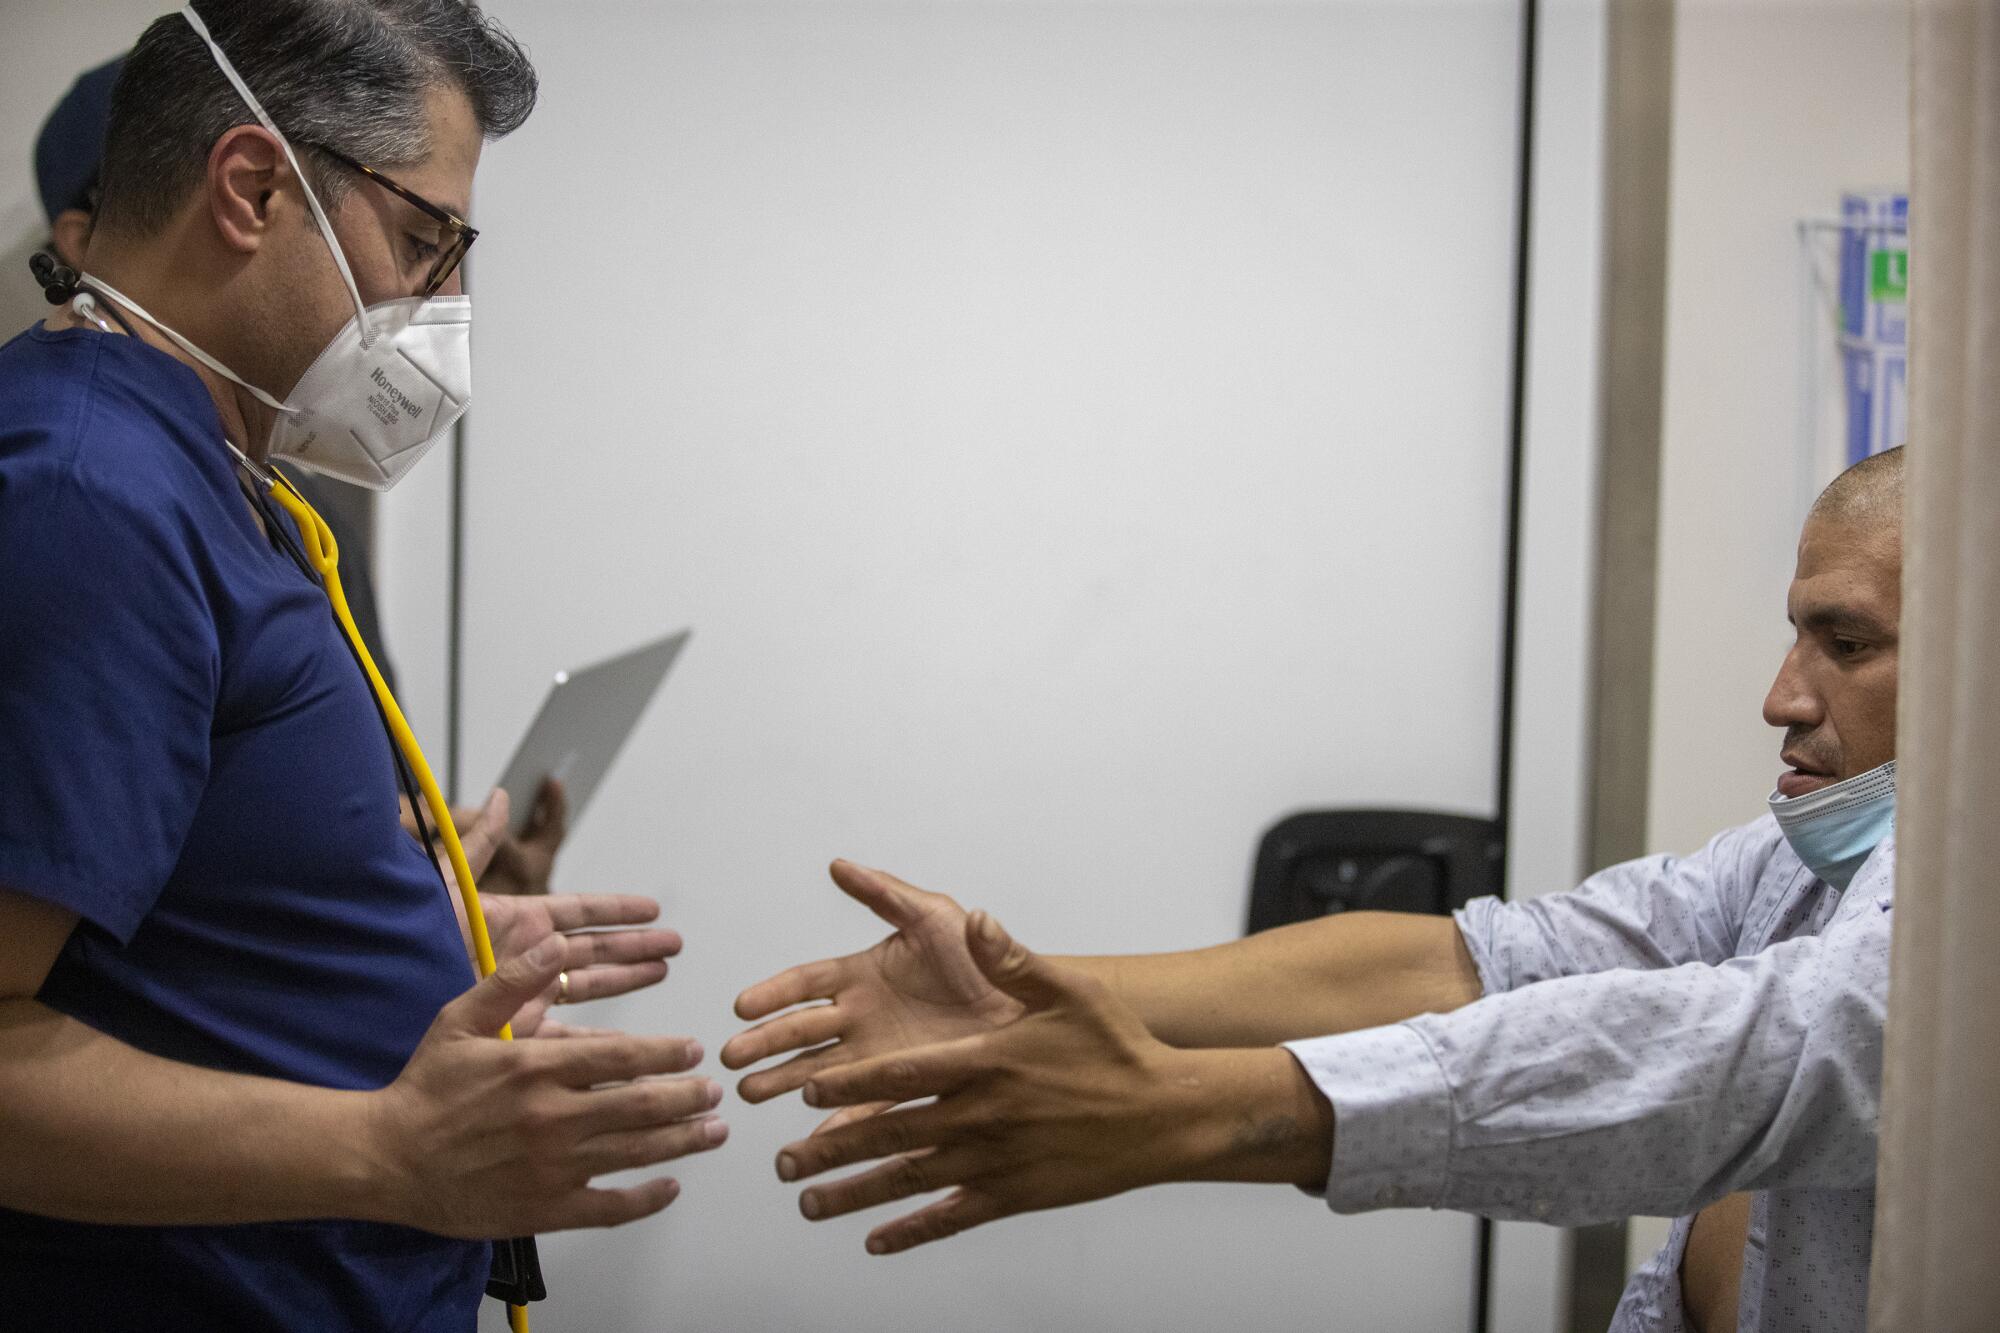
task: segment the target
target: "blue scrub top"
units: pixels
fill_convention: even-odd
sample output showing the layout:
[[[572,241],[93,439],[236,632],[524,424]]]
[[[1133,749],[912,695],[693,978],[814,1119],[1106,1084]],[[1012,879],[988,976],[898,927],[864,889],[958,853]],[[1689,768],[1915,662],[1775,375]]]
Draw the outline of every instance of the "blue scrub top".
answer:
[[[69,908],[81,918],[38,998],[45,1004],[139,1049],[185,1063],[341,1089],[372,1089],[393,1081],[440,1008],[473,981],[453,912],[428,858],[400,826],[392,751],[364,680],[318,588],[258,529],[237,483],[214,403],[190,369],[137,339],[87,330],[52,332],[36,327],[0,346],[0,887]],[[338,1220],[228,1227],[117,1227],[76,1224],[0,1209],[0,1317],[9,1329],[473,1329],[489,1248],[397,1227]]]

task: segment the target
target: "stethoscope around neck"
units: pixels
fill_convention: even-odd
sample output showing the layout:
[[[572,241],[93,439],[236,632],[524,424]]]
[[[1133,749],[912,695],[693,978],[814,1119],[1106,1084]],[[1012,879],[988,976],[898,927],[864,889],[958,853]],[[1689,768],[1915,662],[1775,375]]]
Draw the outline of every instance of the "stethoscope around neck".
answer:
[[[34,253],[29,261],[32,274],[42,289],[45,298],[51,306],[68,305],[72,315],[109,334],[112,330],[99,311],[98,293],[93,290],[89,281],[50,252],[45,250]],[[113,301],[104,306],[128,336],[139,337],[137,330]]]

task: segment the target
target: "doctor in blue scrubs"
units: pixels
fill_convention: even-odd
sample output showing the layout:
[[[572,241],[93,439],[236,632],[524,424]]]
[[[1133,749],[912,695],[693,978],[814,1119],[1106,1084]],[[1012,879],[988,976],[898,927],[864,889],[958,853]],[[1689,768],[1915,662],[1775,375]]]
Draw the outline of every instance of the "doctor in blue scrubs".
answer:
[[[34,141],[36,185],[49,225],[49,252],[62,263],[80,269],[94,222],[103,149],[113,89],[123,64],[122,55],[83,72],[52,110]],[[379,621],[371,571],[369,526],[352,512],[355,500],[366,493],[344,483],[303,471],[288,474],[288,480],[323,518],[338,541],[343,587],[356,628],[392,691],[397,680]],[[526,826],[520,834],[503,833],[477,883],[481,893],[548,894],[556,857],[567,833],[567,802],[563,787],[551,777],[538,790]],[[478,817],[478,810],[458,810],[453,813],[462,828]],[[404,827],[420,831],[413,808],[404,807]]]
[[[0,349],[0,1124],[0,1323],[10,1329],[471,1329],[495,1238],[634,1221],[670,1205],[679,1188],[657,1165],[722,1143],[718,1085],[686,1074],[702,1057],[693,1040],[562,1028],[548,1006],[652,985],[680,944],[645,900],[600,896],[491,900],[498,972],[475,985],[448,886],[398,820],[398,761],[362,673],[263,478],[272,457],[379,488],[392,484],[463,409],[470,388],[458,263],[475,234],[464,221],[481,146],[522,123],[535,99],[534,71],[506,32],[464,0],[205,0],[146,29],[114,91],[98,210],[80,273],[43,271],[60,307]],[[466,838],[475,864],[492,850],[505,812],[493,801]],[[635,1169],[638,1182],[600,1188],[597,1177]]]

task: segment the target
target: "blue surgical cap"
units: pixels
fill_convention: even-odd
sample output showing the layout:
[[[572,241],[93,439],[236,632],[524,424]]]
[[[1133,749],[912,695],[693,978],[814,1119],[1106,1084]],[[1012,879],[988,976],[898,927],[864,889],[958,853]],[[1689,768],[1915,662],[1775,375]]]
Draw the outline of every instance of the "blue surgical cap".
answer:
[[[85,206],[90,189],[98,178],[110,114],[112,90],[123,64],[122,55],[81,75],[49,115],[36,139],[34,161],[38,190],[46,216],[51,223],[62,211]]]

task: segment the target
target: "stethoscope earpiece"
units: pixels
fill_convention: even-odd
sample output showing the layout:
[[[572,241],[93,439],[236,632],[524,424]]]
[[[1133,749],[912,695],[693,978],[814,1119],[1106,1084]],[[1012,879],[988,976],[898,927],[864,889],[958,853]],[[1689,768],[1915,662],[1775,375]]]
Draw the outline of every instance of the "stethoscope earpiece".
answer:
[[[43,250],[30,255],[29,266],[37,284],[42,287],[45,300],[52,306],[62,305],[74,298],[80,290],[81,278],[75,270],[64,264],[51,251]]]
[[[45,298],[52,307],[68,303],[78,318],[87,321],[106,333],[113,331],[101,314],[97,299],[89,284],[92,280],[60,261],[51,251],[36,251],[29,259],[31,272],[43,291]],[[126,333],[136,337],[136,332],[114,305],[109,311]]]

